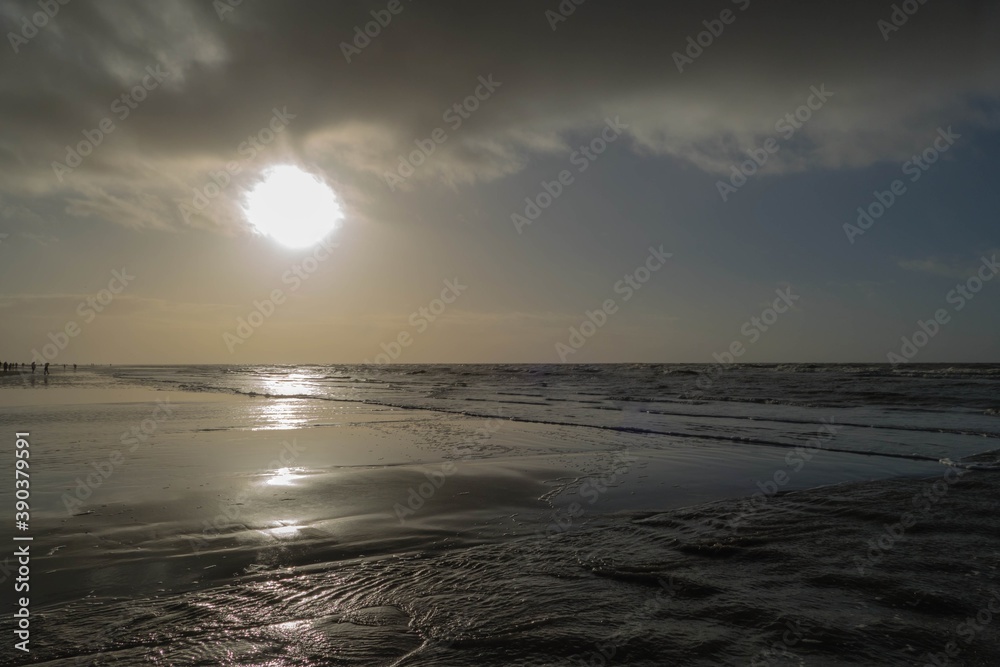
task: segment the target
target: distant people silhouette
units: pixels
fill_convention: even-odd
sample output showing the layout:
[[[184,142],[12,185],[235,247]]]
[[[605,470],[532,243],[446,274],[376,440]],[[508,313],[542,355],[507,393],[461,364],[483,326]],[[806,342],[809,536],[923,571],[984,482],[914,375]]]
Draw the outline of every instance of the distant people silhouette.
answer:
[[[44,371],[43,373],[46,377],[49,373],[49,364],[47,361],[44,366]]]
[[[77,369],[77,364],[74,363],[73,366],[73,370],[76,371]]]
[[[34,374],[36,369],[36,362],[33,361],[31,364],[31,368],[32,374]]]

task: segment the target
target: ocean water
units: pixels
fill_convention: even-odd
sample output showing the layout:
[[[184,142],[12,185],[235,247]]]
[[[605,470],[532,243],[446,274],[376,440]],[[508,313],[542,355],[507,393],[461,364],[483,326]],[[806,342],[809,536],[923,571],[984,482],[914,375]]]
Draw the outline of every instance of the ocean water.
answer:
[[[1000,665],[1000,365],[634,365],[206,366],[88,368],[32,380],[9,375],[0,381],[0,427],[33,432],[33,635],[31,656],[0,648],[0,665]],[[85,481],[102,467],[112,472],[96,486]],[[12,637],[7,613],[2,634]]]

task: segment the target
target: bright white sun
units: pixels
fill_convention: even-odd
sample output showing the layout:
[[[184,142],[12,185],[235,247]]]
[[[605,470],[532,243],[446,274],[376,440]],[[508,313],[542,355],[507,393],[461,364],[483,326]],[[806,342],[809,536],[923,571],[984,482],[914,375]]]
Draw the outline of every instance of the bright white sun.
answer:
[[[281,165],[270,168],[265,174],[262,181],[247,195],[244,209],[251,224],[259,231],[287,247],[300,248],[316,244],[335,228],[344,216],[336,194],[319,178],[292,165]]]

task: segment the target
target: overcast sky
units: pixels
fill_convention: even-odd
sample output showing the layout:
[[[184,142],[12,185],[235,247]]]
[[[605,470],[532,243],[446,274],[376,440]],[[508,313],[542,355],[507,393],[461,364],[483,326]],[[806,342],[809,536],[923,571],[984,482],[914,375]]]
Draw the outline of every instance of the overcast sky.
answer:
[[[894,3],[741,0],[706,2],[447,2],[87,1],[55,2],[7,1],[0,5],[5,36],[0,65],[0,360],[31,361],[32,351],[64,341],[55,363],[355,362],[373,360],[403,334],[399,362],[709,362],[738,343],[739,361],[884,361],[936,314],[943,323],[915,343],[914,361],[1000,361],[1000,284],[989,261],[1000,249],[1000,133],[1000,2],[949,0]],[[341,200],[344,216],[324,247],[290,249],[253,231],[242,204],[269,167],[293,164],[325,181]],[[283,299],[240,332],[238,325],[277,290]],[[109,285],[118,291],[109,303],[86,304]],[[858,207],[880,215],[858,223]]]

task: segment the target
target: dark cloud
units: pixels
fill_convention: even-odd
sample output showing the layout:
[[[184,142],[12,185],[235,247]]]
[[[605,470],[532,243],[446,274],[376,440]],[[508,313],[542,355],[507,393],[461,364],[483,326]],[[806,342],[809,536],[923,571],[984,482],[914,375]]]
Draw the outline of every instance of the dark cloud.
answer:
[[[235,196],[267,161],[294,160],[321,169],[340,183],[357,208],[387,191],[381,176],[436,127],[447,128],[449,139],[408,182],[415,186],[437,181],[457,185],[515,174],[534,156],[563,152],[616,114],[627,124],[633,149],[685,160],[710,173],[725,173],[731,163],[775,133],[775,121],[805,103],[811,87],[824,85],[835,94],[773,159],[772,170],[854,167],[904,158],[925,144],[938,126],[996,127],[1000,85],[1000,9],[996,2],[925,2],[887,41],[877,23],[893,14],[891,2],[618,2],[587,0],[553,30],[546,11],[558,11],[558,1],[497,3],[402,1],[403,10],[348,64],[341,45],[389,2],[243,2],[220,18],[212,2],[111,3],[73,0],[15,54],[8,42],[2,61],[3,126],[0,130],[0,173],[7,195],[21,199],[56,198],[72,216],[96,216],[134,226],[240,225]],[[240,143],[267,126],[275,107],[296,115],[286,131],[246,166],[208,218],[185,220],[176,207],[227,161],[241,160]],[[104,118],[111,118],[117,127],[77,170],[58,180],[51,165]],[[476,89],[478,77],[491,75],[503,85],[456,131],[449,130],[441,114]],[[727,9],[735,19],[681,74],[672,56]],[[112,105],[157,65],[170,73],[126,118],[119,118]],[[34,1],[4,4],[5,32],[18,31],[21,17],[39,11]]]

